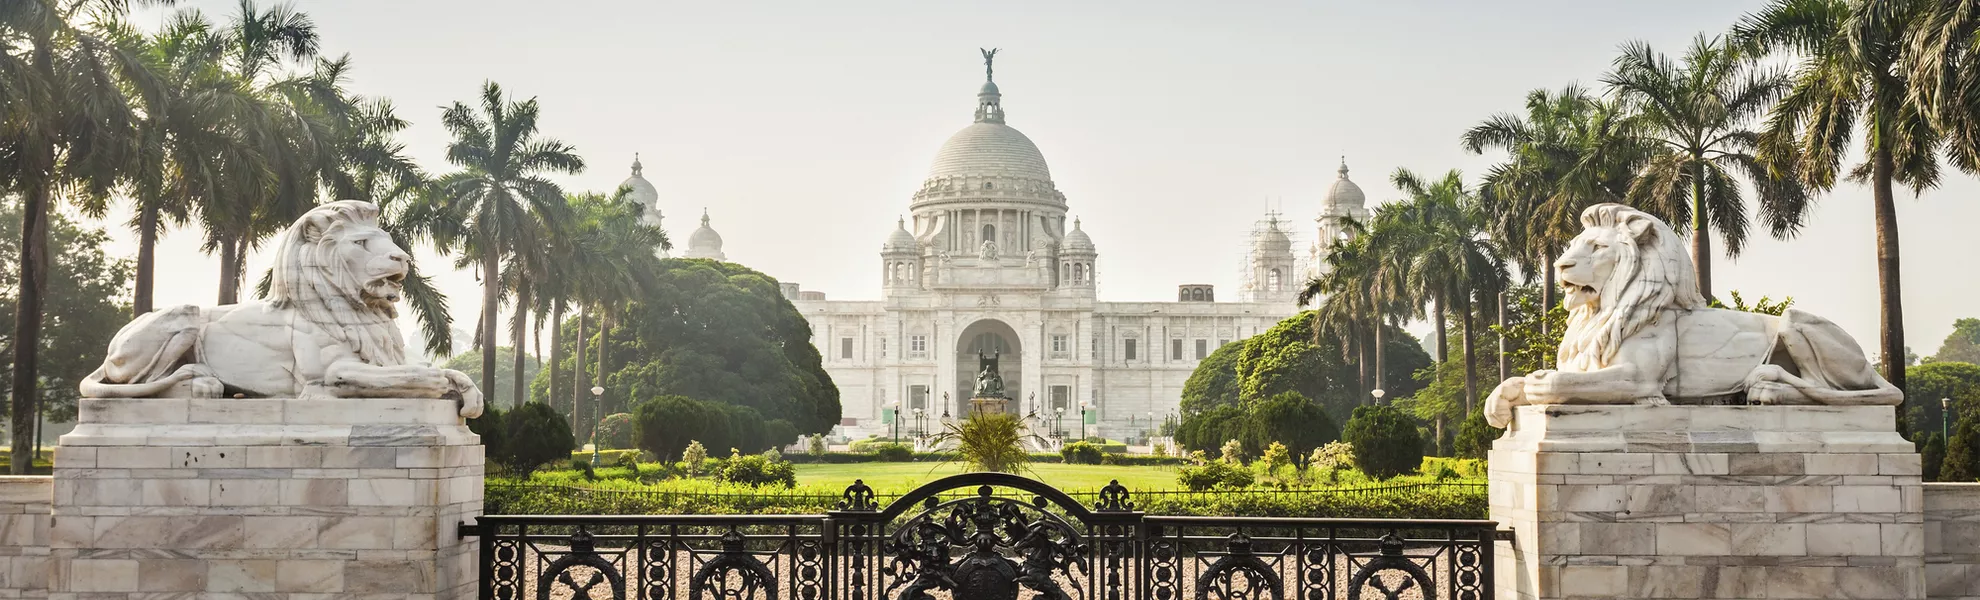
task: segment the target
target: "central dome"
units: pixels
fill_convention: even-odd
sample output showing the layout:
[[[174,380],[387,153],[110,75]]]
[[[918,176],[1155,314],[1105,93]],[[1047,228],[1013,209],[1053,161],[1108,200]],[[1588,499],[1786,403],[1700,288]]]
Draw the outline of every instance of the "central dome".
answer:
[[[990,176],[1051,181],[1049,169],[1043,155],[1031,140],[1016,129],[1002,123],[976,122],[955,133],[943,145],[934,160],[928,175],[929,179],[955,177]]]

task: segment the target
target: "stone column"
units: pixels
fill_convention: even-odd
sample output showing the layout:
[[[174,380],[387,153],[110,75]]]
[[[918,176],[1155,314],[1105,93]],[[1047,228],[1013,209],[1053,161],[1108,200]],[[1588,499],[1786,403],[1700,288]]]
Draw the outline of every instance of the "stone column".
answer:
[[[477,571],[474,539],[459,539],[458,524],[481,514],[484,449],[458,416],[457,402],[447,400],[377,399],[83,399],[77,429],[62,437],[55,456],[50,597],[125,600],[183,594],[201,597],[465,599],[475,597]]]
[[[1908,600],[1925,598],[1923,502],[1918,454],[1894,430],[1894,406],[1521,406],[1508,433],[1496,442],[1490,456],[1490,517],[1516,533],[1517,543],[1498,545],[1498,598],[1505,600],[1588,598],[1846,598]]]

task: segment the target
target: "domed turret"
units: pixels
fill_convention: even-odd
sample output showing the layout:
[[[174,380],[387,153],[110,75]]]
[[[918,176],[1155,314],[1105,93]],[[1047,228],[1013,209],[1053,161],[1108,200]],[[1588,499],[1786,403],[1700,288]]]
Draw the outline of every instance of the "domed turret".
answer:
[[[1349,179],[1349,170],[1343,158],[1338,170],[1339,178],[1330,188],[1326,196],[1325,205],[1329,208],[1338,207],[1350,212],[1365,207],[1365,194],[1358,185]]]
[[[1279,225],[1278,218],[1274,214],[1268,221],[1268,226],[1254,234],[1253,243],[1255,252],[1278,254],[1277,253],[1290,253],[1292,244],[1288,235]]]
[[[1072,230],[1067,233],[1061,241],[1058,280],[1061,287],[1085,288],[1086,293],[1091,293],[1096,278],[1095,265],[1097,254],[1094,244],[1088,235],[1084,232],[1079,219],[1075,218]]]
[[[883,246],[883,252],[892,253],[917,253],[919,244],[913,235],[905,229],[904,218],[897,219],[897,229],[891,233]]]
[[[727,260],[722,250],[723,242],[721,236],[710,226],[710,218],[705,208],[701,220],[700,227],[691,233],[688,240],[688,250],[683,256],[690,258],[711,259],[721,261]]]
[[[1062,241],[1061,248],[1062,253],[1071,254],[1079,253],[1090,254],[1095,252],[1094,244],[1088,235],[1083,230],[1079,219],[1075,217],[1073,230],[1067,233]]]
[[[659,195],[655,186],[643,177],[643,168],[636,152],[632,165],[630,177],[621,183],[621,187],[629,188],[628,198],[642,206],[648,218],[656,227],[662,215],[658,203]]]

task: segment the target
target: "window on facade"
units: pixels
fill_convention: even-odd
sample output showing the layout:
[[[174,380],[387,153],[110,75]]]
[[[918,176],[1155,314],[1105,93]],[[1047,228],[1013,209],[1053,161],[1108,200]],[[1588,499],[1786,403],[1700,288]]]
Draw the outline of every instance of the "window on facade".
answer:
[[[1061,356],[1066,356],[1069,352],[1069,336],[1065,334],[1052,334],[1051,339],[1051,351],[1054,355]]]
[[[915,357],[923,357],[926,353],[927,339],[925,335],[911,335],[909,339],[909,355]]]
[[[928,396],[928,387],[925,385],[912,385],[909,390],[909,410],[917,409],[923,409],[925,412]]]
[[[841,337],[840,358],[843,360],[851,360],[853,356],[854,339],[850,337]]]
[[[1124,360],[1131,361],[1136,360],[1137,356],[1137,340],[1132,338],[1128,338],[1124,340],[1123,353]]]
[[[1279,269],[1275,268],[1268,271],[1267,284],[1268,291],[1279,292],[1281,288],[1281,273]]]
[[[1225,345],[1230,343],[1230,339],[1219,339],[1217,343],[1219,348]]]
[[[878,357],[883,359],[887,357],[887,342],[886,338],[882,337],[877,339],[878,345]]]
[[[1180,361],[1183,357],[1183,340],[1179,338],[1171,340],[1170,353],[1170,360]]]
[[[1206,358],[1208,351],[1208,340],[1204,339],[1197,339],[1195,342],[1195,359],[1200,361]]]
[[[982,235],[981,239],[985,241],[990,241],[994,242],[997,239],[995,235],[995,226],[993,225],[987,224],[982,226]]]
[[[1050,394],[1051,408],[1055,410],[1061,409],[1071,410],[1070,386],[1056,385],[1050,387]]]

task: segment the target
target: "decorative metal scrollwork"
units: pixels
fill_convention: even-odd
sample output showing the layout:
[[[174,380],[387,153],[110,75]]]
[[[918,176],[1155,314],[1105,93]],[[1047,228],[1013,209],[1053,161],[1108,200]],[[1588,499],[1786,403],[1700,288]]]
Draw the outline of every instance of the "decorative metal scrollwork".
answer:
[[[581,526],[570,538],[570,551],[552,562],[544,572],[536,594],[538,600],[550,600],[553,596],[553,590],[561,586],[572,591],[570,597],[587,599],[591,598],[591,590],[602,584],[607,585],[613,600],[625,599],[623,576],[612,562],[605,559],[597,553],[593,535]],[[592,568],[590,576],[580,583],[572,575],[573,569],[580,566]]]
[[[520,544],[514,540],[496,540],[493,544],[492,556],[483,558],[492,562],[494,576],[490,586],[496,600],[519,600],[521,593],[521,580],[519,576],[518,563],[521,552]]]
[[[889,546],[894,555],[887,569],[896,581],[888,590],[890,597],[897,588],[899,600],[932,600],[934,591],[945,590],[958,599],[1015,600],[1022,589],[1031,589],[1043,600],[1073,600],[1061,582],[1061,576],[1078,589],[1073,573],[1089,569],[1086,557],[1091,551],[1076,528],[1060,517],[1046,510],[1048,501],[1036,496],[1028,506],[1010,499],[992,496],[993,488],[987,485],[980,487],[977,496],[944,503],[928,497],[921,512],[900,524]],[[951,556],[958,549],[966,553],[952,562]]]
[[[1404,594],[1413,588],[1419,588],[1421,600],[1435,600],[1436,596],[1433,581],[1427,572],[1414,560],[1404,554],[1404,541],[1392,530],[1383,536],[1380,543],[1380,554],[1369,560],[1350,578],[1348,600],[1359,600],[1364,588],[1372,588],[1381,593],[1386,600],[1401,600]],[[1402,572],[1406,576],[1393,588],[1378,574],[1389,571]]]
[[[1128,489],[1116,480],[1111,480],[1109,484],[1101,489],[1095,509],[1099,511],[1122,512],[1135,510],[1135,504],[1131,501]]]
[[[777,596],[777,579],[772,570],[745,549],[746,537],[732,529],[721,537],[722,552],[697,569],[690,581],[690,599],[699,600],[712,592],[716,598],[735,600],[759,598],[775,600]]]
[[[1454,573],[1454,587],[1457,600],[1479,600],[1484,597],[1482,587],[1485,583],[1483,576],[1480,555],[1481,549],[1478,544],[1461,544],[1454,547],[1452,569]]]
[[[841,501],[837,504],[840,511],[874,511],[878,509],[873,488],[867,485],[860,479],[856,479],[854,483],[843,492]]]
[[[1240,533],[1234,533],[1227,538],[1225,555],[1214,562],[1199,575],[1196,585],[1196,600],[1251,600],[1268,597],[1274,600],[1283,600],[1282,581],[1277,572],[1254,552],[1251,538]]]
[[[1153,600],[1176,600],[1178,596],[1177,586],[1180,574],[1180,568],[1176,561],[1178,553],[1176,543],[1162,537],[1162,529],[1158,526],[1149,527],[1150,540],[1147,555],[1150,586]]]

